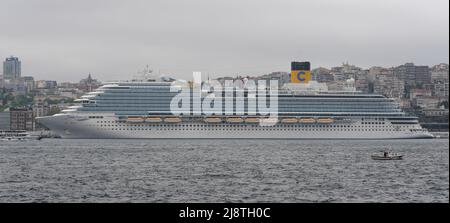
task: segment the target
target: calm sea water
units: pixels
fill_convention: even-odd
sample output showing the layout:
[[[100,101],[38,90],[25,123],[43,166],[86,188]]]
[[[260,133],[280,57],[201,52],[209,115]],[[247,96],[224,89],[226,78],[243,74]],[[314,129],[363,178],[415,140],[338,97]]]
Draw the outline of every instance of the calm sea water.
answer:
[[[0,202],[449,202],[449,143],[446,139],[412,140],[265,140],[77,140],[45,139],[41,141],[13,142],[0,142]],[[405,156],[403,161],[374,161],[369,156],[383,149],[388,148]]]

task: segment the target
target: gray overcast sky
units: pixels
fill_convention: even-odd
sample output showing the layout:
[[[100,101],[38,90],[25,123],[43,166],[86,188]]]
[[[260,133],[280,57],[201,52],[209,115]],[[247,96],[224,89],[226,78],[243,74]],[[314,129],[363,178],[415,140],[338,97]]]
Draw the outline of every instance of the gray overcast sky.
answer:
[[[161,0],[76,0],[71,1],[53,0],[0,0],[0,56],[2,60],[10,54],[21,58],[23,75],[32,75],[37,79],[52,79],[60,81],[77,81],[89,73],[101,80],[129,79],[148,64],[156,71],[180,78],[190,78],[194,70],[213,76],[239,75],[259,75],[275,71],[289,71],[290,60],[310,60],[313,67],[323,66],[328,67],[339,65],[344,61],[367,68],[374,65],[391,66],[411,61],[417,64],[432,65],[449,61],[449,0],[443,0],[247,0],[191,0],[187,1]]]

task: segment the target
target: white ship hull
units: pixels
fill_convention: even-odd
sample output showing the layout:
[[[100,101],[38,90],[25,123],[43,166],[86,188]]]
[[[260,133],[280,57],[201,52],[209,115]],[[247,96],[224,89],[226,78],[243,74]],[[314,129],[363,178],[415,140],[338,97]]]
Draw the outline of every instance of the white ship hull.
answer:
[[[134,138],[151,139],[181,139],[185,138],[194,139],[208,139],[212,138],[223,139],[299,139],[398,139],[429,138],[433,137],[430,133],[422,129],[419,124],[411,125],[395,126],[388,122],[369,125],[356,121],[351,122],[344,125],[335,124],[284,124],[280,123],[274,126],[260,126],[256,124],[214,124],[201,122],[183,123],[134,123],[118,122],[116,117],[111,114],[102,114],[101,119],[92,119],[87,116],[82,116],[62,114],[60,115],[38,118],[39,122],[46,126],[63,138],[117,138],[130,139]]]

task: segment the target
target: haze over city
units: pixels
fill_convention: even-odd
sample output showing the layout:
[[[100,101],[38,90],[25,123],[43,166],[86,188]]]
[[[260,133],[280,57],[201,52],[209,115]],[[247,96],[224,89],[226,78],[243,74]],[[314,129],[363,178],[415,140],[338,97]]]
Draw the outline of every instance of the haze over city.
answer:
[[[308,1],[283,0],[279,1],[234,0],[226,1],[197,0],[191,1],[152,0],[116,1],[68,1],[46,0],[34,1],[16,0],[12,1],[0,0],[0,24],[3,28],[0,34],[0,56],[2,60],[12,55],[20,57],[23,66],[22,75],[31,75],[38,79],[48,79],[62,81],[76,81],[90,73],[101,80],[129,79],[148,64],[155,72],[179,78],[190,78],[193,71],[200,71],[211,76],[260,75],[275,71],[288,71],[291,60],[310,60],[313,67],[333,67],[345,61],[363,67],[380,66],[389,67],[411,62],[420,65],[433,65],[449,61],[449,2],[445,0],[420,1],[402,0],[361,1],[353,0],[334,1],[330,0]]]

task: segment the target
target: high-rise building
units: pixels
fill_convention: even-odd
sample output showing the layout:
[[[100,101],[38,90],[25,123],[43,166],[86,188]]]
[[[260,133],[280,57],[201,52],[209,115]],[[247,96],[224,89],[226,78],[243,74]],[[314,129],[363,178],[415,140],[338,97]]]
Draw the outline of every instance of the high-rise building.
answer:
[[[394,71],[396,77],[401,80],[407,82],[405,83],[410,83],[414,82],[415,78],[415,67],[413,63],[407,63],[405,64],[395,68]]]
[[[35,82],[33,77],[31,76],[25,76],[21,78],[21,80],[24,84],[28,93],[35,89]]]
[[[407,63],[405,64],[395,68],[394,71],[396,77],[401,80],[406,82],[407,84],[424,83],[430,83],[431,81],[431,75],[430,68],[427,66],[416,66],[412,63]]]
[[[415,79],[416,83],[424,83],[424,84],[432,82],[431,81],[431,74],[429,66],[415,66]]]
[[[5,84],[3,75],[0,75],[0,89],[4,88]]]
[[[21,75],[21,63],[17,57],[11,57],[13,56],[10,57],[5,59],[4,63],[3,64],[3,71],[4,79],[19,79]]]

